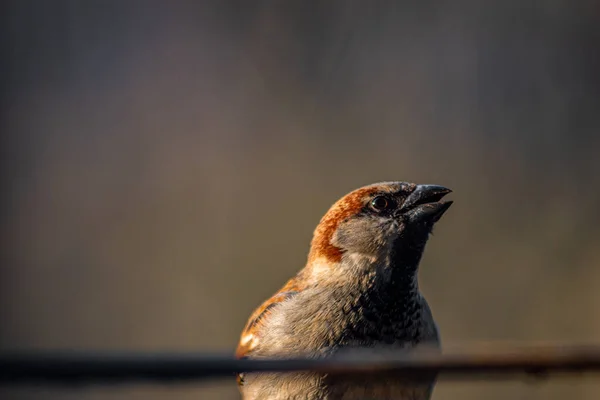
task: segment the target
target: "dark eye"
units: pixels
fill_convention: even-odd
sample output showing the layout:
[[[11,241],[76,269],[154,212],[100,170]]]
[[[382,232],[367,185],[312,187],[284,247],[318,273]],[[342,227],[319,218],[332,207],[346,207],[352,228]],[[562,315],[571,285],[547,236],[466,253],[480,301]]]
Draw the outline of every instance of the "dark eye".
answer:
[[[382,196],[378,196],[371,200],[370,206],[376,211],[382,211],[387,209],[391,207],[392,202],[386,198]]]

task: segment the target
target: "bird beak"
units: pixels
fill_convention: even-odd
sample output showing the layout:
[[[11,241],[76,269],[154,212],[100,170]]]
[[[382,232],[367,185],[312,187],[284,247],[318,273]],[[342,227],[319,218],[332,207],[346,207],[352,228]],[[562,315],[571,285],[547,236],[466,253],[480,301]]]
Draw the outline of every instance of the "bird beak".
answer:
[[[417,185],[411,194],[405,200],[400,210],[411,222],[424,221],[436,223],[454,202],[451,201],[439,202],[443,197],[452,191],[450,189],[437,185]]]

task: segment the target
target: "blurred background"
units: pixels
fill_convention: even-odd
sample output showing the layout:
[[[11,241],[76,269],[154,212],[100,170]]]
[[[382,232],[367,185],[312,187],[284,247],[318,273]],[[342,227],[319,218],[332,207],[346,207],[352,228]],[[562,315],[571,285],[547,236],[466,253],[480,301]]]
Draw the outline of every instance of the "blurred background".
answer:
[[[455,204],[438,226],[421,265],[420,282],[442,330],[444,345],[493,340],[592,342],[600,337],[600,116],[600,5],[595,1],[341,1],[225,1],[3,0],[0,15],[2,69],[1,76],[2,248],[0,270],[0,348],[138,350],[232,352],[249,313],[304,265],[312,232],[324,212],[338,198],[357,187],[381,180],[406,180],[452,187]],[[237,399],[237,389],[233,379],[209,384],[169,386],[2,389],[0,397],[14,399]],[[528,382],[439,382],[433,399],[598,399],[600,380],[586,378]]]

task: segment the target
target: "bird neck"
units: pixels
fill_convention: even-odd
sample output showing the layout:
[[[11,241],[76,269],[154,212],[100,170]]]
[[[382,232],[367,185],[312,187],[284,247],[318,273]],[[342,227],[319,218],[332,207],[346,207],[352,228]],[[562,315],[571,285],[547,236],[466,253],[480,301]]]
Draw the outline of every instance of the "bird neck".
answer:
[[[308,263],[307,268],[300,272],[309,285],[324,286],[351,286],[363,293],[375,291],[381,295],[387,301],[395,300],[404,301],[410,298],[419,296],[419,291],[417,275],[421,252],[415,252],[411,249],[407,249],[401,253],[392,252],[378,257],[355,253],[351,254],[346,253],[340,262],[333,265],[326,260],[319,259]]]
[[[346,276],[354,282],[358,282],[357,286],[360,291],[365,293],[370,292],[377,292],[383,301],[390,302],[405,302],[412,298],[417,298],[419,295],[419,289],[417,275],[419,258],[400,258],[393,255],[380,258],[376,258],[360,255],[348,256],[344,261],[346,268],[340,268],[345,272]]]

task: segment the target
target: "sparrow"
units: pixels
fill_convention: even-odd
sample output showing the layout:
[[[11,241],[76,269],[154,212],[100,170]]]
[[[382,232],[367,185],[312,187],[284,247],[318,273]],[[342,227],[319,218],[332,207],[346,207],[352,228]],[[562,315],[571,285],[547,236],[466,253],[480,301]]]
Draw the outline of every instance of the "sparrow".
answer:
[[[236,353],[237,358],[282,358],[297,357],[328,358],[355,349],[378,351],[413,350],[422,344],[439,349],[439,331],[427,302],[419,290],[417,272],[424,249],[434,226],[453,202],[440,200],[452,190],[438,185],[427,185],[404,182],[381,182],[356,189],[338,200],[321,219],[314,232],[306,265],[276,293],[253,312],[243,330]],[[418,381],[397,375],[350,377],[312,372],[282,373],[242,373],[238,375],[238,383],[244,400],[273,400],[404,399],[429,400],[435,381],[435,376]]]

